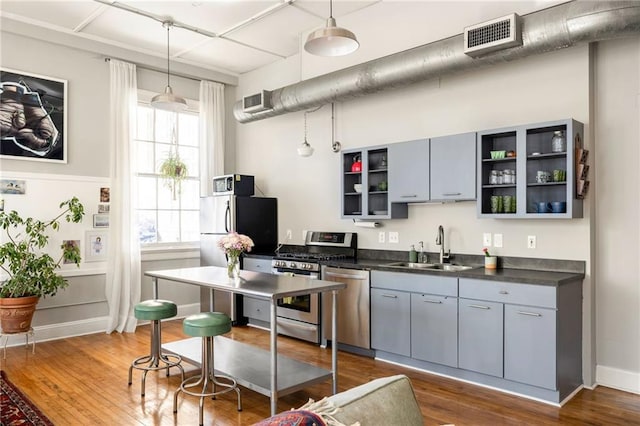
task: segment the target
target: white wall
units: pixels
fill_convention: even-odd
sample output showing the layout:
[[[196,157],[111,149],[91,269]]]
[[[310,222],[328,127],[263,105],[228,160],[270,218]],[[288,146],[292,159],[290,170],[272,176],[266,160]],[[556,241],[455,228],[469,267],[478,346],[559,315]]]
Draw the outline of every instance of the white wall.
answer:
[[[597,381],[605,385],[638,392],[640,385],[640,194],[638,188],[640,177],[638,166],[640,162],[640,36],[629,39],[599,43],[596,53],[595,83],[595,118],[594,125],[597,144],[593,153],[596,178],[596,230],[595,255],[597,260],[596,269],[596,307]]]
[[[628,186],[607,184],[607,191],[619,192],[617,205],[627,204],[620,199],[624,196],[634,207],[624,213],[624,217],[633,217],[635,222],[624,221],[615,228],[633,230],[627,256],[635,258],[627,264],[635,266],[627,273],[621,262],[612,262],[610,268],[625,276],[623,281],[601,276],[607,269],[598,264],[598,316],[595,315],[593,258],[602,259],[595,251],[594,231],[596,223],[590,212],[600,193],[593,190],[585,202],[585,218],[572,220],[512,220],[478,219],[474,202],[437,205],[426,204],[410,206],[408,219],[383,221],[383,228],[370,230],[354,227],[351,220],[340,219],[340,156],[330,150],[330,106],[308,115],[308,141],[316,150],[312,157],[303,158],[296,156],[296,149],[303,139],[303,112],[293,113],[237,126],[236,171],[255,175],[259,185],[267,195],[279,197],[280,239],[283,243],[287,228],[293,231],[292,243],[301,244],[304,229],[358,231],[360,248],[399,250],[408,250],[410,244],[424,240],[428,251],[437,251],[434,242],[438,225],[445,226],[447,243],[453,253],[480,254],[482,247],[482,232],[503,233],[504,248],[492,248],[495,254],[523,257],[583,260],[588,264],[584,282],[583,329],[583,375],[586,385],[595,383],[595,366],[624,370],[627,380],[636,381],[628,388],[640,393],[638,297],[638,229],[637,198],[627,196]],[[637,40],[632,40],[631,59],[626,59],[624,75],[614,74],[622,64],[614,65],[607,56],[623,60],[627,45],[616,48],[618,41],[610,42],[605,49],[607,60],[597,58],[597,65],[611,75],[592,81],[590,47],[581,46],[446,77],[337,104],[336,135],[344,149],[392,142],[564,118],[573,118],[585,124],[585,145],[592,153],[593,181],[598,169],[616,170],[621,166],[603,158],[603,164],[593,162],[601,154],[591,139],[592,84],[598,84],[598,93],[607,92],[611,84],[617,89],[600,102],[598,110],[608,109],[612,116],[617,114],[617,91],[626,92],[634,99],[638,92]],[[275,89],[333,69],[325,64],[335,60],[311,57],[303,53],[302,57],[291,58],[241,76],[237,93],[246,94],[262,89]],[[614,139],[631,147],[628,162],[637,161],[638,110],[636,104],[612,121]],[[615,180],[624,179],[634,187],[638,185],[637,166],[628,165],[624,172],[615,172]],[[400,244],[378,244],[378,231],[399,231]],[[598,140],[611,139],[603,128],[609,128],[610,116],[598,117]],[[363,62],[388,53],[383,46],[379,53],[371,50],[358,54],[357,62]],[[537,235],[537,250],[526,249],[527,235]],[[404,32],[405,48],[415,46],[414,35]],[[342,23],[358,34],[368,30],[355,24]],[[617,219],[623,214],[621,209],[606,209]],[[623,305],[627,308],[621,313],[617,305],[625,296],[629,297]],[[335,68],[352,64],[339,57]],[[613,261],[619,250],[605,249]],[[620,381],[614,377],[606,383],[612,386]],[[601,182],[593,182],[593,188],[602,186]],[[611,336],[599,336],[602,329]]]

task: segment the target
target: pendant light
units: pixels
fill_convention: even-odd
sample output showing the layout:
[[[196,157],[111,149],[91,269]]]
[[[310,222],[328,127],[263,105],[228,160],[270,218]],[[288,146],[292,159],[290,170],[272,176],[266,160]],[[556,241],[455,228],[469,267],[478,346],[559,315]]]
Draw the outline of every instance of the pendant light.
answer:
[[[336,26],[336,22],[332,15],[332,0],[330,0],[330,15],[327,20],[326,27],[314,31],[310,33],[304,46],[305,50],[313,55],[333,57],[346,55],[351,53],[358,49],[359,44],[354,34],[349,30]]]
[[[169,33],[170,29],[173,25],[173,21],[164,21],[162,25],[167,29],[167,85],[164,92],[156,95],[151,99],[151,104],[154,108],[171,111],[181,111],[187,109],[187,103],[185,99],[177,95],[174,95],[170,83],[170,63],[169,40]]]
[[[299,156],[304,157],[308,157],[312,155],[314,151],[314,148],[308,143],[307,138],[307,111],[305,111],[304,114],[304,140],[302,144],[298,147],[297,151]]]

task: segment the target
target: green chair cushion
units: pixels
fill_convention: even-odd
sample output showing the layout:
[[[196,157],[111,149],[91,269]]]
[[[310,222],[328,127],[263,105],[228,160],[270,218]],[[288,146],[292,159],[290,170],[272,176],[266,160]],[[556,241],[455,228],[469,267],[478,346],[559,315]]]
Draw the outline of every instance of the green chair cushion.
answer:
[[[135,305],[134,310],[134,314],[137,319],[146,320],[159,320],[173,317],[177,315],[177,305],[171,301],[155,299],[157,300],[145,300]]]
[[[218,312],[202,312],[202,313],[191,315],[184,319],[183,324],[183,331],[188,335],[196,337],[198,336],[202,337],[215,336],[227,333],[231,330],[231,319],[226,314]]]

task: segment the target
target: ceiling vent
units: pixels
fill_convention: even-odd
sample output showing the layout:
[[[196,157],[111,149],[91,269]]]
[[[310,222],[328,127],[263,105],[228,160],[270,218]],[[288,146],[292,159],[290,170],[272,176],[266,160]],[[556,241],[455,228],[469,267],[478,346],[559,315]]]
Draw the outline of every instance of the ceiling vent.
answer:
[[[468,27],[464,28],[464,53],[473,57],[482,55],[491,52],[511,47],[522,45],[522,41],[519,16],[515,13]]]
[[[251,95],[243,97],[243,112],[258,112],[272,109],[271,95],[271,91],[263,90],[256,94]]]

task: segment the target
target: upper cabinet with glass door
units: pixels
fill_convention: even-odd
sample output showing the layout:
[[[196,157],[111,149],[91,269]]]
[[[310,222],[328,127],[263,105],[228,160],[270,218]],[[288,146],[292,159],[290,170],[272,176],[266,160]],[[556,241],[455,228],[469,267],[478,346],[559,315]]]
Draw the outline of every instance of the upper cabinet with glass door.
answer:
[[[581,147],[584,125],[572,119],[567,119],[478,132],[477,140],[479,156],[478,161],[478,213],[479,217],[552,219],[582,217],[582,200],[577,198],[575,188],[575,150]]]

